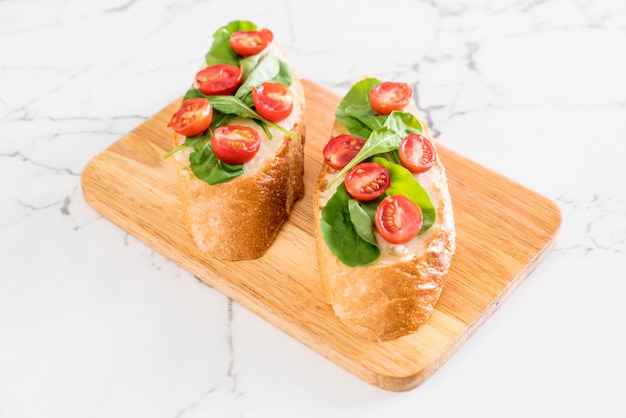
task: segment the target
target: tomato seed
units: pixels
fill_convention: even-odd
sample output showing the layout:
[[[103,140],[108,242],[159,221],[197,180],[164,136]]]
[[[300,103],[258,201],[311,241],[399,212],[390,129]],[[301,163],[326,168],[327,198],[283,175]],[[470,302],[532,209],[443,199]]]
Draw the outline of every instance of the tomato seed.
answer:
[[[388,210],[384,215],[385,223],[385,227],[391,232],[397,231],[399,229],[397,223],[396,225],[396,220],[395,211],[391,210]]]

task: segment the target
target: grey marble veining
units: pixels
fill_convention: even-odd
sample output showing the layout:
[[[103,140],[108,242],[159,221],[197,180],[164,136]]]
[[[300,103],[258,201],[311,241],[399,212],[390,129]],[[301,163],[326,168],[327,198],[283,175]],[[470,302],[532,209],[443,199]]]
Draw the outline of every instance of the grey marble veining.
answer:
[[[0,0],[0,345],[0,418],[45,417],[357,417],[406,416],[406,410],[430,417],[626,416],[626,311],[623,301],[626,290],[626,3],[619,1],[370,1],[226,1]],[[500,308],[442,368],[415,390],[401,394],[385,392],[361,381],[207,285],[96,213],[85,203],[80,186],[81,171],[93,157],[183,93],[208,47],[214,29],[233,19],[249,19],[272,29],[302,76],[342,95],[354,80],[367,75],[403,80],[413,85],[416,103],[439,143],[555,201],[562,210],[563,223],[556,248]]]

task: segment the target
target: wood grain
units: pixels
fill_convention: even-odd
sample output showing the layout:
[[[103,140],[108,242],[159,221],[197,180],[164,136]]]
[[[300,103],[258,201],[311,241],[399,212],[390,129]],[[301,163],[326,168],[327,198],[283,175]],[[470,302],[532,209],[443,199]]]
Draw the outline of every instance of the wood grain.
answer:
[[[366,382],[390,391],[406,391],[418,386],[447,360],[521,283],[554,246],[561,219],[560,209],[548,199],[439,145],[439,153],[446,167],[457,227],[457,249],[445,288],[430,320],[415,333],[389,342],[367,342],[355,337],[335,318],[322,293],[316,257],[313,231],[312,192],[321,164],[321,149],[328,139],[339,97],[316,84],[304,80],[307,102],[307,125],[305,169],[305,197],[296,203],[294,210],[265,256],[257,260],[229,262],[212,259],[200,254],[182,223],[181,206],[173,161],[164,161],[160,158],[170,148],[171,134],[165,125],[177,107],[178,99],[89,161],[82,174],[82,183],[85,200],[98,212],[207,283]]]

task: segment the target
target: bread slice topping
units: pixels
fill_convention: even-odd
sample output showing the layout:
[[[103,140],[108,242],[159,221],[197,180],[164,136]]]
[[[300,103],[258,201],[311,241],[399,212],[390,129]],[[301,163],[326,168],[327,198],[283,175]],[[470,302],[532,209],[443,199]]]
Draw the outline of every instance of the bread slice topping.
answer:
[[[174,155],[187,227],[199,249],[212,257],[229,260],[257,258],[263,255],[272,242],[281,225],[287,218],[294,203],[304,195],[303,180],[304,119],[305,99],[302,85],[285,52],[273,39],[273,34],[267,29],[258,30],[254,23],[247,21],[233,21],[215,32],[212,45],[191,87],[184,95],[180,110],[173,116],[169,126],[174,130],[173,149],[164,158]]]
[[[318,261],[323,285],[330,305],[341,322],[364,339],[378,341],[394,339],[416,331],[430,316],[442,290],[455,248],[455,226],[446,173],[425,123],[417,117],[417,110],[406,99],[412,93],[405,83],[384,83],[375,78],[366,78],[354,84],[337,108],[330,141],[324,150],[325,162],[319,175],[313,205]],[[351,135],[357,139],[347,140],[342,135]]]

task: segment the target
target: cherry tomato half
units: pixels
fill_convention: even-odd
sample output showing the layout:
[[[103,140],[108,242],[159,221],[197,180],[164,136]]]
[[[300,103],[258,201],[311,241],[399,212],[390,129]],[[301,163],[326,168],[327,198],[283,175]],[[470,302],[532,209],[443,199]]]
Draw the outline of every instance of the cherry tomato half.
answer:
[[[403,110],[408,104],[412,97],[412,90],[407,83],[397,82],[384,82],[372,88],[370,92],[370,103],[372,107],[377,113],[385,115],[389,114],[394,110]]]
[[[227,64],[219,64],[207,67],[199,71],[196,75],[196,82],[200,91],[207,95],[229,95],[236,91],[240,85],[242,80],[242,72],[239,67]]]
[[[246,126],[234,125],[218,127],[213,133],[212,142],[213,151],[218,158],[223,162],[229,164],[242,164],[248,162],[255,156],[259,149],[261,142],[261,138],[256,130]]]
[[[264,50],[273,39],[273,33],[268,29],[263,28],[262,30],[240,31],[235,32],[231,35],[230,44],[236,53],[243,56],[249,56],[257,54]]]
[[[290,115],[293,109],[293,95],[287,86],[281,83],[273,82],[266,82],[257,88],[252,88],[254,106],[259,114],[266,119],[275,122],[280,122]]]
[[[172,117],[167,126],[172,128],[176,132],[185,136],[196,136],[208,129],[212,120],[213,112],[212,107],[209,100],[205,98],[192,98],[184,102],[181,107]]]
[[[385,240],[393,244],[402,244],[408,242],[418,234],[421,228],[423,221],[423,215],[420,207],[407,197],[400,194],[384,197],[376,210],[375,219],[376,227],[378,231]]]
[[[365,139],[355,136],[346,134],[342,134],[330,139],[323,150],[323,155],[326,163],[332,168],[336,170],[341,170],[350,162],[363,146],[366,142]]]
[[[403,166],[413,173],[420,173],[428,171],[434,164],[436,157],[436,152],[434,146],[428,139],[421,135],[417,134],[409,134],[401,142],[399,146],[399,155]]]
[[[345,187],[349,194],[357,200],[367,202],[375,199],[381,196],[389,187],[391,183],[391,179],[388,169],[381,165],[376,163],[360,163],[346,173],[345,178]]]

